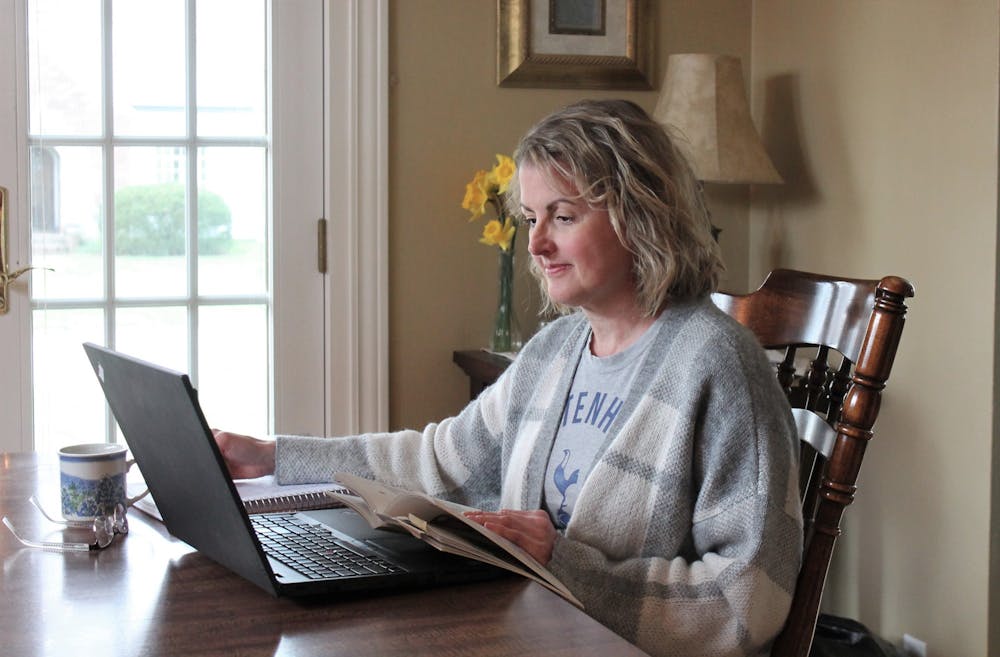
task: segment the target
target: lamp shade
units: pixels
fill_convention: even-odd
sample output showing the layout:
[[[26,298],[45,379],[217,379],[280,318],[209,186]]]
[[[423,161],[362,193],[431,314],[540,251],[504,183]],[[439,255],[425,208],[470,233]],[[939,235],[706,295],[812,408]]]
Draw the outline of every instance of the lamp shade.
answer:
[[[669,56],[666,72],[653,117],[679,137],[678,146],[687,156],[697,178],[703,182],[732,183],[782,183],[782,179],[773,165],[753,124],[747,102],[740,60],[734,56],[711,54],[675,54]]]

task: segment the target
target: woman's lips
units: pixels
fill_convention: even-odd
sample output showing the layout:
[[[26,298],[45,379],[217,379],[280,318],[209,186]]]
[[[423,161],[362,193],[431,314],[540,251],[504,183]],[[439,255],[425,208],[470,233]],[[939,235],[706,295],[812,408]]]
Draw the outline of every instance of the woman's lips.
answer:
[[[542,269],[546,276],[554,276],[570,268],[569,264],[553,263],[542,263]]]

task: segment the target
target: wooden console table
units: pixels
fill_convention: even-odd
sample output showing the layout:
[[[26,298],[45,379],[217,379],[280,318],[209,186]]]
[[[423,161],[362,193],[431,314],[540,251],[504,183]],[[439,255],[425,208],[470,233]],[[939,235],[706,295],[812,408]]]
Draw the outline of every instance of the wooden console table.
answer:
[[[482,350],[461,350],[453,352],[453,361],[468,375],[470,382],[470,400],[474,399],[487,387],[495,381],[512,362],[509,358]]]

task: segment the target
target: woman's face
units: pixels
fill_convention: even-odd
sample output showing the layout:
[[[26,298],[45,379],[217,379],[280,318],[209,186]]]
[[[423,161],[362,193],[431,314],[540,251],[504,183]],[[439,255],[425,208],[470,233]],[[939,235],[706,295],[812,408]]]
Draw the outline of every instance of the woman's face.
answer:
[[[522,208],[529,231],[528,249],[544,279],[548,295],[553,302],[563,305],[577,307],[594,314],[611,315],[627,312],[635,307],[635,289],[632,274],[632,257],[619,240],[612,226],[606,209],[590,207],[581,199],[571,182],[559,179],[552,182],[547,174],[535,166],[525,164],[518,169]]]

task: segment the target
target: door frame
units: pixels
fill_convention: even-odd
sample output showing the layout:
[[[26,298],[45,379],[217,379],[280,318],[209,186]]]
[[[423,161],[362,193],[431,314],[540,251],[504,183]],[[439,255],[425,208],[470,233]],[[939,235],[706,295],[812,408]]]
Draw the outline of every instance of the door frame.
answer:
[[[22,54],[25,50],[22,31],[15,29],[26,20],[24,4],[13,0],[0,0],[0,61],[13,62],[13,66],[0,66],[0,115],[16,117],[14,121],[0,126],[0,184],[8,189],[8,200],[6,209],[7,227],[8,267],[15,269],[26,265],[28,235],[19,218],[28,216],[26,168],[19,167],[18,162],[27,162],[26,149],[18,136],[27,115],[19,106],[19,99],[25,98],[27,78]],[[15,355],[0,362],[0,448],[26,451],[31,449],[31,400],[29,310],[27,286],[30,274],[22,277],[8,288],[8,312],[0,316],[0,341],[6,353]]]
[[[328,124],[326,197],[328,205],[327,251],[329,255],[327,337],[329,355],[326,387],[330,401],[325,435],[348,435],[389,430],[388,355],[388,0],[335,0],[328,4],[327,61],[330,67],[326,92],[330,120]]]

